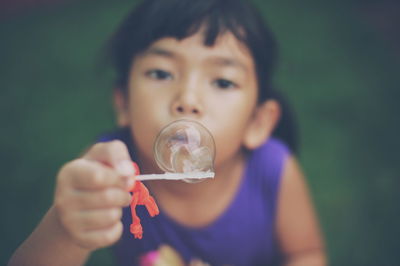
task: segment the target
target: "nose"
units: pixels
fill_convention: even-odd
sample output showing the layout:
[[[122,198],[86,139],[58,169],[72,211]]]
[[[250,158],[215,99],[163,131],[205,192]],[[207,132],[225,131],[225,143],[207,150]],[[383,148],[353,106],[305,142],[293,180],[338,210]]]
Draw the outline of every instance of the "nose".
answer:
[[[203,106],[201,102],[200,96],[199,96],[197,91],[193,89],[181,89],[177,94],[171,106],[173,114],[179,116],[179,115],[194,116],[201,116],[203,112]]]

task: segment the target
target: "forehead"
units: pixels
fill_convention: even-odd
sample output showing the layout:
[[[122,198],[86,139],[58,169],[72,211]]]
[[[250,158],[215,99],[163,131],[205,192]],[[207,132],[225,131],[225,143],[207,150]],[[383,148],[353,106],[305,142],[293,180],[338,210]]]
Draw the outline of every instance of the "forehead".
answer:
[[[206,46],[204,43],[204,35],[200,30],[199,32],[191,36],[181,40],[175,39],[177,38],[168,37],[160,39],[151,44],[141,55],[141,57],[152,56],[170,57],[179,60],[199,60],[222,65],[235,66],[248,70],[252,70],[254,67],[254,63],[251,54],[246,45],[239,41],[232,33],[228,32],[220,35],[212,46]]]

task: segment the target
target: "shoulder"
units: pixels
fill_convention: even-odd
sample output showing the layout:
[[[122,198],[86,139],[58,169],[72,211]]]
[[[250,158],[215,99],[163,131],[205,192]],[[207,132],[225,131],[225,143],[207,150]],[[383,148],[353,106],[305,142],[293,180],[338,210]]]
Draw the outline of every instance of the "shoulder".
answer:
[[[258,190],[263,197],[263,201],[267,203],[270,207],[272,212],[271,214],[275,217],[277,202],[284,170],[288,160],[291,156],[291,152],[284,142],[276,138],[269,138],[264,144],[250,153],[248,158],[246,174],[247,172],[247,182],[253,187],[253,191]]]
[[[282,175],[285,163],[290,156],[291,152],[288,147],[284,142],[277,138],[271,137],[263,144],[258,148],[252,151],[249,156],[248,165],[250,168],[257,169],[258,173],[269,178],[279,179]]]
[[[130,139],[130,132],[129,128],[118,128],[111,131],[101,134],[97,137],[95,141],[98,142],[105,142],[115,140],[120,140],[124,142],[124,143],[128,143]]]
[[[288,157],[291,153],[291,152],[288,146],[282,141],[279,138],[271,137],[259,147],[256,149],[252,151],[253,157],[254,156],[261,159],[259,160],[264,160],[266,159],[271,160],[275,159],[275,161],[279,159],[284,159]]]

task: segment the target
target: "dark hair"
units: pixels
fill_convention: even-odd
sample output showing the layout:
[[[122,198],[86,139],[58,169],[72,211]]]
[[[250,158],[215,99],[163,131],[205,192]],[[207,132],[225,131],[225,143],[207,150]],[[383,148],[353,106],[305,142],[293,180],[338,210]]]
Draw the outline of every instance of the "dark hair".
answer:
[[[236,0],[146,0],[141,2],[125,20],[110,41],[109,46],[110,57],[117,71],[117,85],[122,89],[126,88],[130,69],[134,57],[145,50],[154,42],[165,37],[173,37],[180,40],[195,34],[201,27],[205,27],[204,45],[213,46],[218,36],[226,32],[230,32],[248,47],[254,59],[259,87],[259,93],[258,102],[260,103],[266,100],[270,95],[272,76],[276,59],[277,47],[274,37],[265,25],[260,15],[252,5],[246,1]]]
[[[258,103],[262,103],[269,98],[276,96],[272,88],[273,81],[272,77],[275,69],[277,53],[277,44],[272,33],[267,27],[263,19],[257,10],[249,1],[243,0],[142,0],[127,17],[108,43],[108,56],[116,70],[117,77],[116,86],[126,93],[130,69],[135,56],[143,52],[154,42],[165,37],[173,37],[180,40],[195,34],[204,26],[204,45],[213,46],[220,35],[227,32],[231,33],[249,49],[255,63],[258,86]],[[290,140],[286,140],[293,150],[297,148],[289,144],[297,143],[292,135]],[[281,132],[287,125],[280,123],[276,132]],[[284,110],[283,115],[291,110]],[[283,118],[280,122],[286,122]]]

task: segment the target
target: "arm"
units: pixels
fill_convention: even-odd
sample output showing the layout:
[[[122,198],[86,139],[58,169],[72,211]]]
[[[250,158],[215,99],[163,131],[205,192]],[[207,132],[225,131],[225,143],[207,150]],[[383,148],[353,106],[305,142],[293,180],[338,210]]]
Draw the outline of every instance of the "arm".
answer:
[[[54,207],[51,207],[38,226],[19,248],[14,253],[9,262],[9,266],[16,265],[20,266],[27,265],[83,265],[86,261],[90,254],[90,250],[80,247],[73,242],[65,230],[59,222]]]
[[[26,265],[83,265],[89,257],[90,253],[96,249],[109,246],[117,241],[121,237],[123,227],[120,219],[122,215],[122,207],[129,205],[131,198],[129,191],[134,184],[134,170],[127,149],[123,143],[118,141],[96,144],[81,158],[68,163],[59,172],[57,179],[53,205],[35,230],[28,238],[15,252],[8,264],[21,266]]]
[[[293,157],[289,157],[285,165],[283,173],[280,191],[278,199],[277,222],[277,231],[278,237],[285,259],[284,266],[327,266],[325,250],[318,222],[303,175],[296,161]]]

